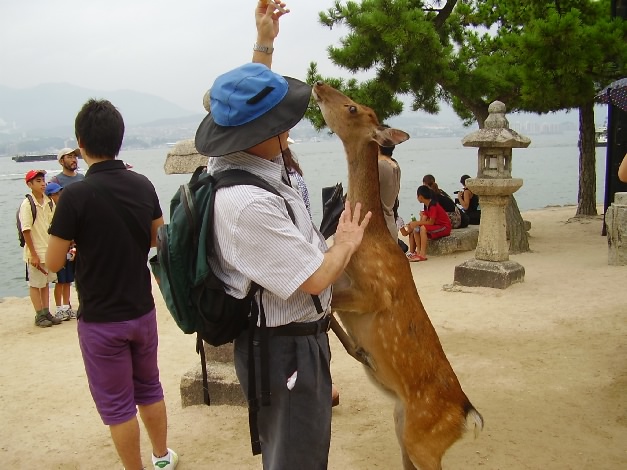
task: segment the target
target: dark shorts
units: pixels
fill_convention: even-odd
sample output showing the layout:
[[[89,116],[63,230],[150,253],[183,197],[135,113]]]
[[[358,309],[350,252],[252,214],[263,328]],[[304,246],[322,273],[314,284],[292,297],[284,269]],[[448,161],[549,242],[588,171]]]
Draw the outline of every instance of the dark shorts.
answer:
[[[130,420],[136,415],[136,405],[148,405],[156,403],[163,399],[163,392],[159,377],[157,358],[158,337],[157,332],[156,313],[154,309],[148,313],[134,320],[106,323],[89,323],[79,318],[78,325],[78,337],[90,390],[98,411],[105,425],[121,424]]]
[[[74,261],[70,261],[68,260],[63,268],[57,272],[57,283],[61,284],[70,283],[74,282]]]
[[[427,231],[427,235],[429,239],[435,239],[444,237],[450,235],[451,228],[446,226],[440,225],[425,225],[426,231]]]

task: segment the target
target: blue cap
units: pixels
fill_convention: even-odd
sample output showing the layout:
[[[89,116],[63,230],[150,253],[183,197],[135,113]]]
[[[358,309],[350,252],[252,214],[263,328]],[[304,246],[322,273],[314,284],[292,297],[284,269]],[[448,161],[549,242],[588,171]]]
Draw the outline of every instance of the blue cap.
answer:
[[[45,191],[45,195],[49,196],[53,194],[55,194],[59,192],[64,188],[58,184],[53,182],[49,182],[46,186]]]

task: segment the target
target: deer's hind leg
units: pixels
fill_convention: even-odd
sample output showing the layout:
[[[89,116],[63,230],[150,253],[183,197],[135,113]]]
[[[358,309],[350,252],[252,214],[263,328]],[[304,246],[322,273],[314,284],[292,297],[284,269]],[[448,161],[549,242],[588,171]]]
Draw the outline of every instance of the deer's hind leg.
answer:
[[[401,450],[402,461],[404,470],[418,470],[413,464],[406,449],[404,442],[405,414],[405,409],[401,400],[397,398],[394,413],[395,430]]]
[[[461,435],[462,424],[452,416],[448,420],[442,415],[434,421],[432,416],[429,420],[430,412],[418,404],[410,404],[408,407],[398,398],[395,410],[395,426],[397,436],[401,449],[404,470],[441,470],[441,460],[446,451]]]

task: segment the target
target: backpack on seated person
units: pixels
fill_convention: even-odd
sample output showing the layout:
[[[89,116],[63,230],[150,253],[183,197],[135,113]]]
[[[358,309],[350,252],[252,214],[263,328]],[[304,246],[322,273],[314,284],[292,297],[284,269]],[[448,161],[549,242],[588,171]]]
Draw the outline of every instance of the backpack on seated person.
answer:
[[[257,318],[261,314],[261,326],[265,328],[265,318],[262,305],[257,306],[254,296],[257,291],[264,292],[255,282],[244,299],[238,299],[226,293],[225,285],[214,273],[208,261],[214,251],[214,214],[215,194],[221,188],[238,185],[254,185],[282,197],[275,188],[261,178],[244,170],[228,170],[211,175],[206,172],[206,167],[198,167],[189,182],[181,186],[172,199],[170,206],[170,222],[160,227],[157,232],[157,255],[150,259],[151,267],[167,307],[179,328],[185,333],[197,335],[196,350],[201,358],[204,398],[205,404],[210,405],[203,340],[216,347],[232,341],[248,328],[252,330],[257,324]],[[261,453],[256,423],[257,403],[254,376],[249,385],[249,416],[253,454]],[[261,377],[262,404],[269,405],[269,384],[262,366]],[[283,197],[291,220],[295,220],[291,207]],[[251,368],[254,372],[254,362]]]
[[[23,233],[22,228],[20,217],[20,213],[21,203],[17,210],[16,215],[16,225],[18,234],[18,238],[20,247],[24,247],[26,243]],[[31,194],[26,194],[25,196],[29,201],[32,215],[33,225],[35,221],[37,216],[37,208],[35,204],[34,200]],[[53,208],[53,201],[49,200],[48,204],[51,212]]]

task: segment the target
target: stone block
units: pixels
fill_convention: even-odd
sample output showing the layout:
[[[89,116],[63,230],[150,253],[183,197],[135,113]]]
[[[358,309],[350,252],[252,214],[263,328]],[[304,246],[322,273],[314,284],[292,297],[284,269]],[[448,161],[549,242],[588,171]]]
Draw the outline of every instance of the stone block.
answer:
[[[605,221],[607,228],[608,258],[608,265],[621,266],[627,265],[627,193],[623,192],[619,192],[615,194],[615,200],[608,209],[605,216]]]
[[[232,366],[234,362],[234,351],[232,343],[228,343],[224,345],[216,347],[210,345],[206,343],[203,343],[207,362],[212,362],[212,361],[224,363],[230,363]]]
[[[165,174],[191,174],[199,166],[206,166],[208,162],[208,157],[198,153],[195,147],[194,140],[192,139],[178,141],[175,146],[168,152],[164,166]]]
[[[450,254],[457,251],[470,251],[475,249],[477,245],[479,234],[479,225],[473,225],[465,228],[453,229],[449,236],[434,240],[429,240],[427,247],[427,255],[443,255]]]
[[[523,266],[514,261],[488,261],[473,259],[465,262],[455,267],[454,278],[455,283],[470,287],[488,287],[501,289],[505,289],[512,284],[524,281],[525,270]]]
[[[247,402],[236,375],[233,363],[227,363],[211,361],[207,363],[208,387],[211,405],[224,405],[247,406]],[[202,372],[201,365],[199,364],[189,370],[181,377],[180,390],[182,407],[204,404],[202,377]]]

